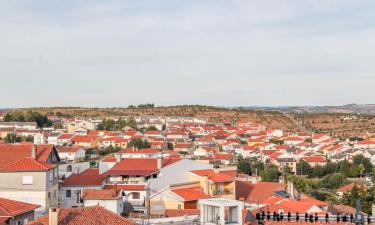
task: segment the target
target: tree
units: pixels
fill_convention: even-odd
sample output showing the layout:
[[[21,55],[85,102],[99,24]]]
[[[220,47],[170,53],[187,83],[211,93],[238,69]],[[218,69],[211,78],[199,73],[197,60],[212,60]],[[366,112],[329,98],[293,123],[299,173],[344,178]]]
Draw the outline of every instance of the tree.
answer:
[[[153,125],[149,126],[146,128],[146,131],[157,131],[158,129]]]
[[[313,168],[308,163],[303,160],[300,160],[299,164],[298,162],[296,167],[297,173],[297,175],[304,175],[311,176],[312,172],[313,172]]]
[[[340,173],[335,173],[337,174],[331,174],[324,176],[320,184],[321,187],[329,189],[336,189],[348,183],[346,179],[345,175],[344,175]]]
[[[172,150],[173,150],[173,143],[169,142],[167,142],[167,149]]]
[[[237,168],[238,172],[245,173],[245,174],[252,175],[252,173],[251,162],[248,160],[240,160],[237,165]]]
[[[271,182],[277,182],[281,174],[278,170],[278,169],[274,167],[270,167],[260,172],[260,175],[262,179],[262,181]]]
[[[355,155],[353,159],[353,166],[356,167],[357,167],[357,172],[358,170],[360,176],[361,175],[364,173],[369,173],[371,172],[373,167],[369,159],[364,157],[363,155]]]
[[[127,122],[127,126],[128,126],[134,129],[137,129],[137,124],[135,119],[132,115],[131,118],[130,116]]]
[[[12,121],[21,122],[36,122],[38,127],[49,127],[53,125],[53,123],[52,121],[48,119],[47,115],[43,115],[38,112],[32,111],[30,110],[25,113],[23,112],[11,112],[7,113],[5,117],[4,116],[4,121],[8,122]]]
[[[10,143],[20,142],[22,141],[22,137],[18,136],[17,135],[12,133],[13,134],[7,134],[7,135],[4,139],[5,142]]]
[[[127,147],[131,148],[133,147],[139,149],[150,148],[150,144],[146,141],[144,141],[141,139],[133,139],[135,140],[131,140],[128,144]]]

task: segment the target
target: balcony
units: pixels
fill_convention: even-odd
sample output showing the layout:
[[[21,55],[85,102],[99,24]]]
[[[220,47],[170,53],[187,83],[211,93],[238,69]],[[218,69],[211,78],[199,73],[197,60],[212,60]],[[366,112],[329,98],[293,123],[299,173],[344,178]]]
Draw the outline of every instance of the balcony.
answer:
[[[217,196],[228,195],[234,194],[234,192],[233,188],[225,188],[221,190],[214,190],[213,195],[213,196]]]

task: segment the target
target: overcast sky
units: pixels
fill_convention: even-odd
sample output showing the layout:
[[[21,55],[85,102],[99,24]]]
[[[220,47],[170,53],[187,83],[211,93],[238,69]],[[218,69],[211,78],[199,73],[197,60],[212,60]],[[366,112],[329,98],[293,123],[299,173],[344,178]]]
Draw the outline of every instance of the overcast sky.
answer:
[[[347,0],[247,0],[239,1],[225,0],[167,1],[151,0],[89,1],[51,0],[0,1],[0,107],[59,106],[124,106],[149,102],[161,105],[202,104],[222,106],[277,105],[337,105],[351,103],[375,103],[375,1]]]

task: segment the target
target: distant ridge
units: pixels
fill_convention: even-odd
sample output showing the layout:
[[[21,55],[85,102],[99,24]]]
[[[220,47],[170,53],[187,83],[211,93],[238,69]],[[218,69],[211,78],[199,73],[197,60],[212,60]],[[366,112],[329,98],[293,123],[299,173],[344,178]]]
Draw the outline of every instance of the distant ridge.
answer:
[[[280,106],[276,107],[258,106],[254,106],[242,107],[242,108],[251,110],[270,111],[276,111],[288,113],[339,113],[356,114],[360,114],[375,115],[375,104],[345,104],[347,105],[337,106]]]

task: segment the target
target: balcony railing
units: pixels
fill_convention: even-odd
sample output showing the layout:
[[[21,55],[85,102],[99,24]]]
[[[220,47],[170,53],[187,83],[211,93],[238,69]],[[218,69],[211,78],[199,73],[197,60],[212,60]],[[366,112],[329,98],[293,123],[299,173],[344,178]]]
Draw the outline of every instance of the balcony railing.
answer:
[[[234,194],[234,192],[232,188],[226,188],[222,190],[215,190],[213,193],[214,197],[215,196],[227,195]]]

